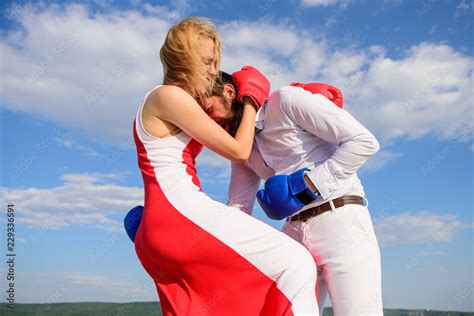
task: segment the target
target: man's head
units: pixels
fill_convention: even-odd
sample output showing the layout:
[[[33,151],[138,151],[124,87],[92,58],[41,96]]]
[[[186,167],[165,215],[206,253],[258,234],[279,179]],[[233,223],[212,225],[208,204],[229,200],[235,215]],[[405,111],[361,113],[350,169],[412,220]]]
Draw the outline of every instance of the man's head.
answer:
[[[233,84],[231,75],[221,71],[213,87],[212,96],[208,98],[203,98],[202,102],[201,102],[204,109],[209,116],[224,128],[234,137],[241,120],[243,111],[243,104],[237,101],[236,98],[238,92],[236,88]]]

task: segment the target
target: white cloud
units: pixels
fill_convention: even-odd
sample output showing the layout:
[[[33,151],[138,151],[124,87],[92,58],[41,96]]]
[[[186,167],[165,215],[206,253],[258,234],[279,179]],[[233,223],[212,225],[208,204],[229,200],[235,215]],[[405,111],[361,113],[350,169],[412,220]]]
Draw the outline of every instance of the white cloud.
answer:
[[[97,151],[89,147],[87,147],[83,145],[77,145],[76,148],[83,153],[84,156],[89,157],[97,157],[101,156],[97,153]]]
[[[379,170],[389,163],[401,157],[402,155],[401,153],[389,151],[387,150],[383,150],[378,152],[367,161],[359,170],[362,172],[374,172]]]
[[[471,78],[473,70],[473,58],[455,51],[450,46],[443,44],[423,43],[411,48],[407,53],[407,57],[397,60],[384,57],[378,57],[371,62],[360,81],[346,93],[353,113],[368,125],[371,130],[382,138],[382,141],[389,141],[401,137],[413,139],[431,133],[443,139],[453,137],[463,129],[472,119],[472,115],[465,115],[472,112],[472,103],[473,96]]]
[[[456,137],[468,127],[471,132],[473,128],[469,123],[473,118],[465,113],[472,113],[472,88],[473,58],[456,51],[447,44],[426,42],[412,47],[403,53],[403,57],[397,60],[386,57],[387,51],[394,48],[392,43],[387,42],[364,49],[348,48],[342,50],[332,49],[327,41],[285,24],[275,25],[262,21],[254,23],[230,22],[221,27],[222,38],[226,38],[223,65],[225,70],[239,68],[242,64],[251,62],[271,79],[272,89],[297,81],[316,81],[330,83],[341,88],[345,97],[345,107],[377,136],[383,145],[389,144],[394,140],[401,138],[416,139],[431,133],[441,139]],[[292,39],[286,45],[281,43],[276,33]],[[259,34],[250,38],[249,34]]]
[[[301,4],[304,6],[311,6],[315,7],[320,6],[327,6],[334,5],[338,3],[338,0],[301,0]]]
[[[206,148],[203,149],[203,150],[198,156],[196,160],[198,164],[207,167],[215,168],[228,169],[230,168],[230,161],[217,154]]]
[[[45,230],[58,229],[73,225],[81,225],[112,232],[123,232],[122,223],[111,218],[112,215],[125,215],[126,211],[137,204],[143,204],[143,189],[135,187],[125,187],[110,183],[110,179],[119,179],[121,175],[113,174],[66,174],[59,177],[65,182],[61,185],[53,188],[44,189],[32,188],[10,189],[0,187],[0,198],[16,205],[16,221],[31,227]]]
[[[16,236],[15,237],[15,241],[17,241],[23,243],[28,244],[28,240],[24,238]]]
[[[441,242],[446,242],[452,240],[457,232],[461,229],[466,228],[472,228],[472,224],[464,224],[456,215],[446,214],[439,215],[428,212],[404,213],[384,218],[374,223],[375,229],[379,243],[381,247],[410,244],[423,244]]]
[[[19,26],[17,30],[7,31],[0,44],[2,59],[0,74],[3,78],[2,97],[4,105],[11,109],[42,115],[63,125],[82,128],[92,139],[117,145],[130,140],[133,119],[145,93],[161,81],[162,76],[158,53],[166,32],[177,16],[176,9],[165,7],[146,7],[144,12],[133,9],[118,11],[111,9],[104,13],[92,13],[86,5],[68,4],[64,5],[29,5],[18,7],[14,16]],[[387,51],[395,48],[388,42],[366,48],[334,49],[323,34],[315,34],[284,22],[276,23],[264,20],[254,22],[232,21],[219,25],[224,44],[223,69],[231,72],[247,64],[255,65],[270,78],[273,89],[297,81],[314,81],[327,82],[342,88],[347,109],[376,135],[384,146],[399,138],[414,139],[431,133],[441,139],[453,137],[472,119],[472,95],[473,58],[457,51],[445,43],[420,43],[403,52],[401,58],[393,59],[386,56]],[[188,8],[184,1],[180,7],[184,13]],[[348,7],[349,2],[345,1],[340,4]]]
[[[468,14],[474,12],[474,4],[472,0],[471,0],[470,4],[469,1],[470,0],[467,0],[468,4],[467,2],[466,4],[466,0],[462,0],[456,8],[455,15],[458,16],[464,14]]]
[[[55,141],[60,144],[67,148],[74,149],[75,149],[83,153],[83,156],[88,157],[98,157],[100,156],[97,151],[89,147],[79,144],[75,141],[69,138],[55,137]]]
[[[260,45],[263,51],[275,53],[282,57],[290,57],[299,44],[299,38],[291,28],[286,30],[281,29],[279,26],[268,24],[253,24],[246,28],[238,30],[230,39],[235,47],[235,43],[239,43],[239,48],[245,48],[245,46],[253,49],[256,45]],[[240,26],[234,23],[230,23],[225,25],[238,28]],[[267,36],[272,33],[278,33],[278,35],[273,38]]]
[[[22,290],[16,298],[18,302],[25,303],[38,303],[45,304],[67,302],[87,302],[96,301],[99,296],[101,301],[112,302],[124,302],[153,301],[157,301],[156,287],[151,279],[138,264],[129,267],[125,276],[121,278],[102,275],[97,275],[70,271],[66,272],[36,273],[16,273],[15,279]],[[133,280],[128,279],[132,276],[133,272]],[[36,290],[39,288],[43,289],[40,291]],[[48,305],[44,305],[45,310]]]
[[[71,148],[73,143],[75,142],[73,140],[59,137],[55,137],[54,139],[55,139],[57,143],[61,144],[66,147],[69,148]]]
[[[217,154],[206,148],[204,148],[202,152],[197,156],[196,162],[198,174],[201,184],[214,184],[216,183],[226,185],[228,184],[230,177],[231,168],[230,161]]]
[[[79,285],[90,289],[95,288],[103,290],[123,300],[128,298],[129,295],[133,295],[135,293],[139,293],[143,296],[147,294],[154,294],[154,289],[151,284],[145,287],[137,283],[132,283],[123,281],[119,281],[116,279],[110,279],[104,276],[94,275],[77,274],[75,275],[71,275],[68,281],[70,282],[71,286]],[[139,297],[141,299],[144,297]]]
[[[403,0],[383,0],[383,5],[387,7],[394,7],[402,4]]]
[[[294,26],[283,24],[272,24],[264,21],[251,23],[240,21],[234,21],[223,24],[219,29],[224,40],[224,48],[222,68],[227,71],[234,71],[246,64],[252,64],[263,72],[271,81],[272,89],[289,84],[294,81],[306,81],[321,70],[327,56],[327,47],[323,40],[316,43],[309,33],[298,31]]]
[[[161,65],[159,61],[158,52],[165,35],[176,14],[172,13],[156,15],[145,14],[132,10],[109,10],[107,14],[101,13],[93,13],[84,5],[76,4],[54,5],[31,4],[12,8],[12,16],[19,25],[17,30],[7,32],[0,43],[2,87],[2,103],[12,109],[37,114],[71,127],[81,127],[93,139],[106,142],[115,142],[130,138],[134,114],[146,91],[161,82]],[[161,12],[168,10],[163,7],[153,7]]]
[[[334,80],[341,77],[344,78],[352,75],[360,71],[364,64],[367,58],[364,53],[360,52],[342,51],[337,51],[328,58],[327,64],[332,66],[323,69],[321,75],[326,78],[334,78]]]

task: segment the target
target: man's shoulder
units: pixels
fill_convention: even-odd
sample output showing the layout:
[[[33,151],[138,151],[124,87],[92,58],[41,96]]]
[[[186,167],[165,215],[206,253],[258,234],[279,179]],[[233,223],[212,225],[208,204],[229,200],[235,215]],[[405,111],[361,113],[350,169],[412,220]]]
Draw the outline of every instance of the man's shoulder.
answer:
[[[267,102],[273,106],[271,107],[280,107],[283,103],[287,102],[290,98],[291,93],[293,92],[295,87],[289,86],[284,86],[276,89],[271,92],[268,97],[268,101]]]
[[[290,94],[296,90],[294,89],[298,87],[290,86],[283,86],[274,90],[270,93],[269,98],[273,96],[273,97],[280,96],[286,96]]]
[[[306,91],[301,88],[293,86],[284,86],[277,89],[273,90],[270,94],[268,98],[268,110],[271,111],[278,109],[284,112],[290,107],[292,107],[292,98],[295,94],[299,94]]]

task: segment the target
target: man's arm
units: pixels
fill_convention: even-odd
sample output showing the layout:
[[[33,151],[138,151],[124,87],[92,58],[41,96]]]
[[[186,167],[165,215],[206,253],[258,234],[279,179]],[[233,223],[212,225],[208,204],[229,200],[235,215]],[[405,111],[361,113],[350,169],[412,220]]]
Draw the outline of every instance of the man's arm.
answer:
[[[260,177],[242,163],[236,162],[232,162],[231,178],[228,190],[228,205],[236,207],[250,215],[251,215],[255,201],[256,195],[260,182]]]
[[[324,199],[328,198],[331,193],[342,183],[357,171],[360,166],[379,150],[379,144],[375,137],[348,112],[337,107],[331,102],[320,94],[313,94],[302,89],[294,89],[281,104],[283,110],[288,116],[292,120],[303,129],[324,140],[337,146],[336,150],[330,158],[306,174]]]

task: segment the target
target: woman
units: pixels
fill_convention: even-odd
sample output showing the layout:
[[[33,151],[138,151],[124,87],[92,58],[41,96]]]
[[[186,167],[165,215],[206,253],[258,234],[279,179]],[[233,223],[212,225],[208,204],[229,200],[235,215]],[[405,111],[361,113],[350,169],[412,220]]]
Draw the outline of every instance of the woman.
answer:
[[[236,209],[214,201],[202,192],[193,162],[204,145],[227,159],[242,161],[248,159],[253,140],[256,103],[262,103],[269,91],[268,81],[254,68],[247,67],[233,74],[244,108],[240,125],[234,138],[209,117],[197,101],[210,94],[219,67],[220,55],[220,40],[213,24],[203,18],[188,18],[170,28],[160,53],[164,71],[164,84],[150,91],[138,111],[134,124],[134,137],[138,154],[138,161],[144,181],[145,203],[142,220],[135,237],[135,248],[140,261],[155,283],[160,299],[163,315],[269,315],[318,314],[315,292],[316,270],[312,257],[302,246],[280,232]]]

